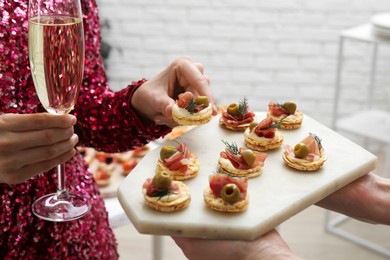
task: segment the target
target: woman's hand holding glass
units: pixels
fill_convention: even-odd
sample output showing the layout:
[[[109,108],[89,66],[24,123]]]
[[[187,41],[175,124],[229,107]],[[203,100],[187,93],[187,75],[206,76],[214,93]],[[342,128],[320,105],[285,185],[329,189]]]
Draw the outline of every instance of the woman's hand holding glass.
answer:
[[[49,170],[55,167],[59,164],[64,163],[73,157],[77,153],[74,147],[78,141],[78,136],[74,134],[73,127],[76,123],[76,118],[72,115],[52,115],[48,113],[40,113],[38,114],[6,114],[0,115],[0,183],[13,184],[21,183],[38,174]]]

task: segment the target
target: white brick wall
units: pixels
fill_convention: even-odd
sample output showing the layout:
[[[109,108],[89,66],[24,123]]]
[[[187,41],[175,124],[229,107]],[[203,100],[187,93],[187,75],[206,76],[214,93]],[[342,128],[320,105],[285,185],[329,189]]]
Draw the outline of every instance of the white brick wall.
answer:
[[[130,82],[143,77],[149,78],[161,71],[175,58],[181,55],[188,55],[205,66],[206,72],[211,79],[214,92],[219,103],[227,104],[241,100],[244,96],[248,97],[250,106],[255,110],[265,110],[268,102],[272,100],[281,102],[289,100],[295,101],[304,112],[330,126],[332,112],[338,48],[338,35],[341,30],[367,22],[374,13],[390,11],[390,0],[247,0],[243,1],[219,0],[99,0],[101,20],[109,20],[112,29],[103,31],[103,39],[114,47],[108,61],[108,73],[111,86],[115,91],[124,87]],[[343,111],[355,111],[363,101],[369,74],[371,49],[367,43],[347,42],[345,53],[345,69],[343,74],[344,100]],[[377,75],[376,101],[380,107],[389,109],[390,75],[389,51],[387,46],[380,46]]]

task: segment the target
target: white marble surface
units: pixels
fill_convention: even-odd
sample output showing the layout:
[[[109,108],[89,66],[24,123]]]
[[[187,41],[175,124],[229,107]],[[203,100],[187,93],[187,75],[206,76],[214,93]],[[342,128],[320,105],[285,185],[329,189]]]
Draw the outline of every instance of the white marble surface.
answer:
[[[310,132],[315,133],[322,139],[322,143],[328,158],[323,168],[313,173],[303,173],[287,167],[282,160],[282,148],[269,152],[261,176],[249,180],[248,190],[250,197],[250,203],[246,212],[235,214],[222,213],[211,210],[203,202],[203,191],[208,185],[208,178],[209,174],[215,173],[220,151],[224,150],[225,145],[220,141],[223,139],[229,142],[236,142],[239,147],[244,145],[243,133],[226,130],[218,126],[218,115],[210,123],[193,129],[176,140],[186,143],[190,150],[197,154],[201,166],[199,174],[196,178],[184,182],[189,186],[193,198],[188,208],[182,211],[174,213],[161,213],[148,208],[144,203],[141,188],[146,178],[154,176],[155,167],[159,154],[159,148],[150,151],[131,173],[120,185],[118,191],[118,199],[125,212],[139,233],[161,235],[177,235],[207,238],[237,239],[252,240],[343,186],[369,171],[375,169],[377,159],[374,155],[330,129],[305,115],[302,127],[296,130],[283,130],[286,144],[294,145],[306,136]],[[259,122],[265,117],[265,113],[259,112],[257,116]]]

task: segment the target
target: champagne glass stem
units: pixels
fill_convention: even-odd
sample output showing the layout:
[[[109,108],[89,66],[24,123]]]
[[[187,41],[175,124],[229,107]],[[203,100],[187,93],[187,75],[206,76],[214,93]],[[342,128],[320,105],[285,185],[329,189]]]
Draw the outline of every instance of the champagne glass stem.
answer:
[[[65,164],[64,163],[57,166],[57,176],[58,180],[57,189],[57,195],[58,197],[62,197],[67,193],[66,186],[65,168]]]

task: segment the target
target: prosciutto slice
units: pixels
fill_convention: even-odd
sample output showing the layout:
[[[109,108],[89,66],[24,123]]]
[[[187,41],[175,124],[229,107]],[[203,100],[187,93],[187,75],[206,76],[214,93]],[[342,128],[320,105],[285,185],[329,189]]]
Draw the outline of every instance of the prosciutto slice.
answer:
[[[220,157],[226,159],[228,159],[236,169],[246,170],[257,166],[263,166],[264,162],[268,155],[265,153],[260,152],[256,152],[254,151],[256,158],[253,164],[252,165],[248,165],[241,154],[236,154],[232,153],[229,149],[226,149],[226,150],[220,153]],[[240,148],[240,151],[244,150],[244,148]]]
[[[273,138],[275,135],[275,128],[271,127],[271,126],[273,123],[273,121],[271,117],[268,117],[263,120],[256,126],[255,131],[254,131],[257,136],[262,137],[269,138]]]
[[[309,153],[304,158],[300,158],[300,159],[312,162],[316,160],[321,156],[320,147],[318,142],[315,137],[311,134],[299,142],[306,144],[309,148]],[[295,158],[295,155],[294,150],[291,146],[287,145],[284,146],[285,151],[287,151],[291,157]]]
[[[232,183],[236,185],[240,190],[240,200],[246,199],[245,198],[247,193],[248,183],[248,179],[246,178],[241,178],[229,176],[225,174],[218,173],[209,176],[209,186],[213,193],[217,198],[221,198],[221,191],[226,184]]]
[[[174,171],[186,172],[191,161],[191,154],[186,145],[185,143],[178,145],[176,148],[178,151],[168,158],[166,158],[163,162],[164,164],[169,170]]]
[[[276,117],[285,116],[286,116],[290,115],[288,111],[283,108],[280,104],[274,102],[270,102],[268,105],[268,108],[272,115]]]

